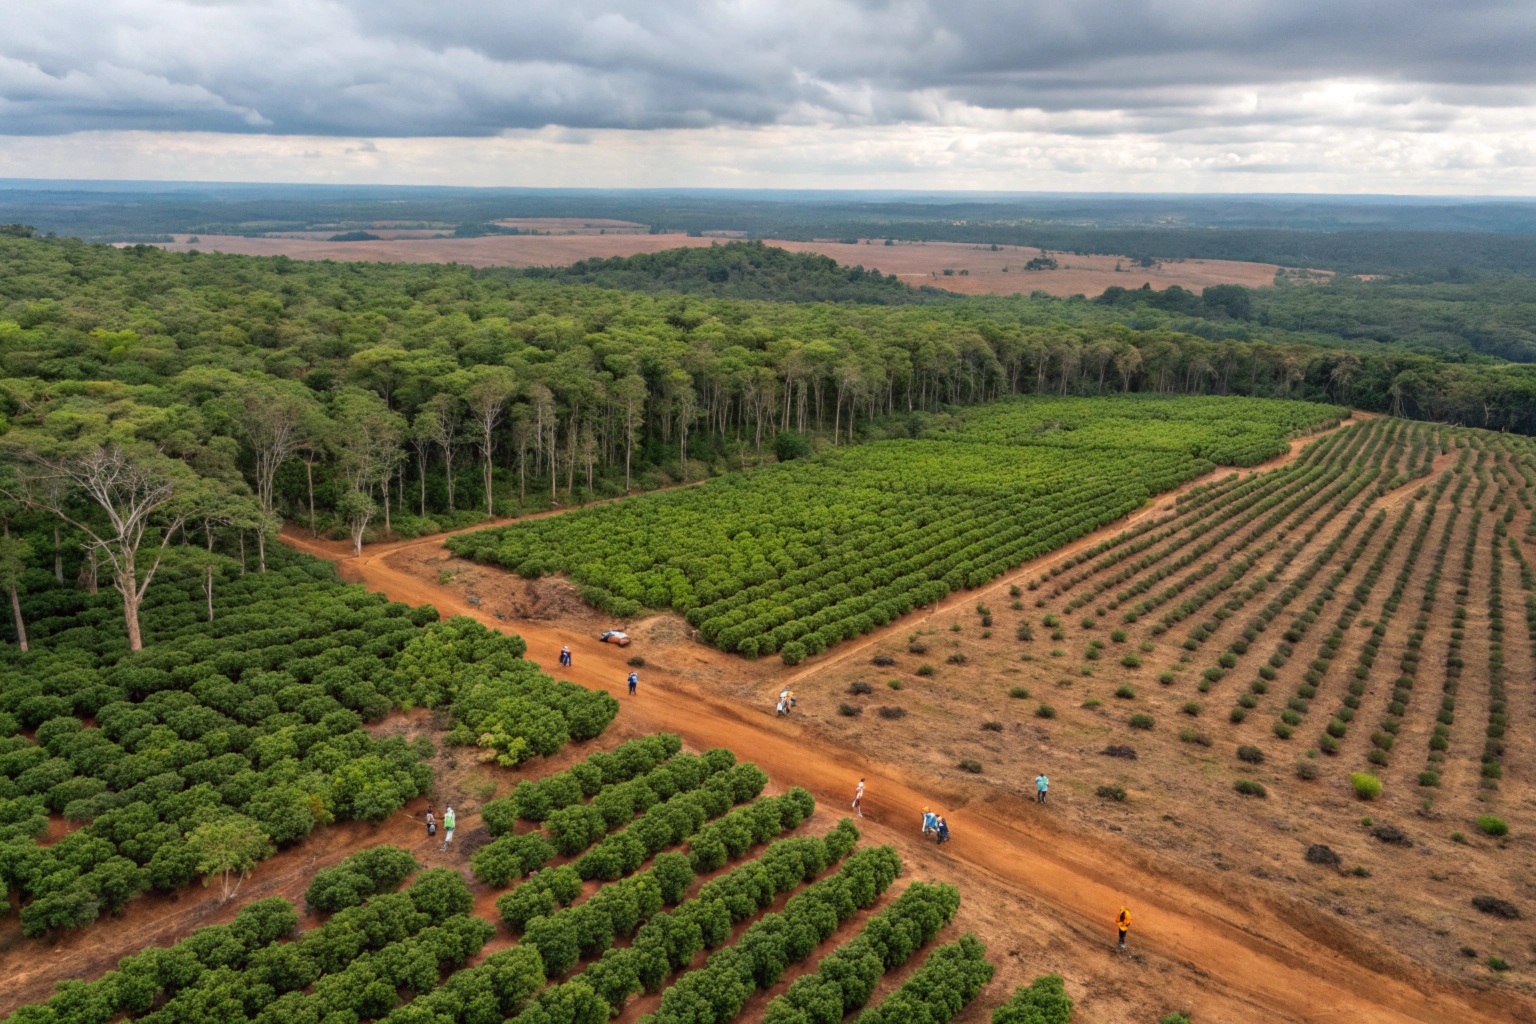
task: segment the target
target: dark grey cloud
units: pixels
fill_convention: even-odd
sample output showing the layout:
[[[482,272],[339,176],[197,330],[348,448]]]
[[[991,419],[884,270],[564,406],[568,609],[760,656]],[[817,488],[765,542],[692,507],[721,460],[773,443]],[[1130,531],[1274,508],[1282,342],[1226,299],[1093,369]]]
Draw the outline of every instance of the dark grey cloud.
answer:
[[[446,0],[12,0],[0,46],[0,134],[55,134],[87,129],[183,130],[388,137],[488,135],[515,128],[673,128],[809,123],[861,126],[944,122],[996,113],[1116,115],[1053,128],[1087,134],[1127,130],[1160,133],[1223,125],[1292,124],[1339,118],[1379,124],[1382,110],[1416,130],[1435,131],[1468,107],[1530,107],[1536,94],[1536,3],[1340,0],[728,0]],[[1333,104],[1313,84],[1342,80],[1374,87],[1371,105]]]

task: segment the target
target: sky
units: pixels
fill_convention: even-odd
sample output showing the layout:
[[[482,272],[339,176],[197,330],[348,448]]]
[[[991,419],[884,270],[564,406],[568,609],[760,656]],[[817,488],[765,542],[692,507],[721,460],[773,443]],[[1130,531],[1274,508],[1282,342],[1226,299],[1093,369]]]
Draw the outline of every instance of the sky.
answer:
[[[860,188],[1201,192],[1314,192],[1483,195],[1536,195],[1536,2],[1404,0],[516,0],[10,0],[0,47],[0,177],[532,186]]]

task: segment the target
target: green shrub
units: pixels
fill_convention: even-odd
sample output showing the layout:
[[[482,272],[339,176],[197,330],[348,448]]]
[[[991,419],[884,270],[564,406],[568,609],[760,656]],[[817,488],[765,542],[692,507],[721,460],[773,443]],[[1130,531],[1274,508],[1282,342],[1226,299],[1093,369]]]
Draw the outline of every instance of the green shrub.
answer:
[[[1027,688],[1019,686],[1013,686],[1008,692],[1008,697],[1016,699],[1027,699],[1031,696],[1031,692]]]
[[[1496,816],[1489,814],[1478,816],[1476,824],[1483,833],[1491,836],[1500,837],[1507,836],[1509,831],[1508,823]]]
[[[1056,710],[1051,706],[1047,704],[1040,704],[1035,711],[1035,716],[1044,719],[1054,719],[1056,716]]]
[[[1134,699],[1136,696],[1136,691],[1128,684],[1122,684],[1114,691],[1114,695],[1118,698],[1125,699]]]
[[[1382,783],[1377,776],[1367,773],[1352,773],[1349,777],[1350,783],[1357,797],[1362,800],[1373,800],[1378,798],[1382,791]]]
[[[1037,976],[1029,987],[1019,986],[1008,1001],[994,1010],[991,1017],[991,1024],[1072,1024],[1073,1002],[1065,992],[1062,976],[1055,974]]]
[[[1264,759],[1264,755],[1261,749],[1250,745],[1239,746],[1237,750],[1237,756],[1239,760],[1252,764],[1258,764],[1262,763]]]
[[[1180,730],[1179,737],[1182,742],[1195,744],[1207,747],[1212,746],[1213,740],[1209,735],[1194,729],[1186,727]]]
[[[1133,653],[1127,653],[1122,657],[1121,662],[1122,666],[1129,668],[1137,668],[1142,667],[1142,659],[1137,655]]]
[[[334,912],[345,907],[358,905],[376,893],[394,891],[412,873],[420,867],[411,854],[397,846],[381,845],[354,853],[335,866],[316,872],[305,894],[305,901],[316,910]]]
[[[970,759],[959,761],[956,768],[971,774],[981,774],[983,771],[983,765],[978,761]]]
[[[1126,790],[1122,787],[1115,785],[1099,785],[1096,790],[1096,795],[1101,798],[1111,800],[1117,802],[1124,802],[1127,798]]]
[[[1143,713],[1138,713],[1130,716],[1128,723],[1131,728],[1141,730],[1151,730],[1154,726],[1154,720],[1151,715]]]
[[[1262,798],[1267,796],[1267,790],[1262,784],[1251,780],[1242,779],[1235,781],[1234,788],[1240,795],[1254,796]]]

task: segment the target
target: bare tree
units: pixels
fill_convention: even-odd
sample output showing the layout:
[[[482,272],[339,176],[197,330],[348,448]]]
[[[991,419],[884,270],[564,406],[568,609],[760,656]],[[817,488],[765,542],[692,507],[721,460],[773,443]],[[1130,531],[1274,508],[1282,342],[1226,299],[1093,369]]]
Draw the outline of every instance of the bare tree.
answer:
[[[447,393],[439,393],[423,405],[418,415],[417,423],[422,429],[442,451],[445,468],[448,510],[450,514],[454,511],[454,485],[453,464],[458,438],[459,411],[457,397]]]
[[[26,570],[26,564],[32,553],[31,547],[24,538],[11,537],[7,523],[0,539],[0,585],[7,589],[13,614],[19,650],[25,654],[29,649],[28,640],[20,603],[18,589],[22,576]]]
[[[487,516],[493,516],[493,454],[495,430],[500,423],[507,402],[515,391],[515,381],[507,371],[492,371],[474,383],[468,390],[466,400],[477,430],[477,444],[481,449]]]
[[[375,509],[369,494],[375,485],[384,484],[387,502],[387,482],[397,460],[403,455],[400,446],[404,436],[404,420],[390,411],[370,392],[353,390],[337,402],[335,444],[341,467],[351,486],[351,492],[337,506],[349,523],[356,554],[360,556],[363,533]]]
[[[593,472],[598,453],[598,446],[596,438],[589,426],[584,426],[580,433],[579,450],[580,458],[585,470],[587,491],[591,493],[594,483]]]
[[[409,442],[416,455],[419,489],[419,515],[425,519],[426,474],[432,448],[435,441],[433,435],[433,425],[430,417],[419,412],[416,419],[412,424],[409,433]]]
[[[123,598],[125,621],[131,652],[144,648],[138,615],[145,593],[162,561],[168,543],[186,519],[190,506],[182,500],[191,487],[175,470],[191,473],[174,461],[148,452],[130,452],[116,442],[97,443],[60,454],[18,442],[18,453],[36,472],[23,480],[22,501],[55,514],[87,536],[86,547],[102,555],[111,567],[113,586]],[[74,489],[103,513],[105,524],[78,514],[67,496]],[[140,548],[148,532],[157,527],[161,534],[147,570],[140,567]],[[58,488],[51,481],[62,481],[70,486]]]
[[[674,375],[677,379],[674,385],[674,400],[677,413],[680,444],[680,458],[683,483],[688,482],[689,471],[687,453],[688,431],[697,414],[697,398],[690,378],[684,373],[680,372]]]
[[[324,456],[330,441],[331,421],[316,409],[306,422],[304,430],[296,449],[306,468],[309,520],[312,538],[318,538],[314,493],[314,466]]]
[[[628,491],[631,485],[631,475],[632,453],[636,437],[636,431],[640,424],[648,393],[645,380],[640,376],[632,374],[622,379],[617,388],[617,396],[625,445],[625,490]]]
[[[205,542],[205,552],[190,557],[190,562],[202,575],[206,601],[207,621],[214,621],[213,591],[216,573],[230,560],[215,553],[216,528],[231,526],[244,526],[255,520],[259,533],[263,517],[259,507],[253,508],[249,498],[241,499],[226,495],[219,497],[209,495],[194,513],[194,520],[202,524]]]
[[[274,514],[274,482],[277,469],[298,451],[303,442],[303,426],[311,407],[311,402],[289,390],[263,385],[246,388],[241,396],[241,424],[254,451],[257,497],[264,517],[271,518]],[[265,572],[265,530],[258,530],[258,571]]]
[[[524,415],[520,415],[513,421],[512,438],[517,460],[519,477],[519,500],[520,504],[526,501],[526,471],[527,455],[533,439],[531,426]]]
[[[544,447],[547,441],[550,452],[551,500],[555,500],[556,472],[554,468],[555,456],[555,402],[553,393],[544,383],[536,381],[528,387],[528,394],[533,407],[535,418],[534,444],[535,448],[535,469],[536,475],[542,465]]]

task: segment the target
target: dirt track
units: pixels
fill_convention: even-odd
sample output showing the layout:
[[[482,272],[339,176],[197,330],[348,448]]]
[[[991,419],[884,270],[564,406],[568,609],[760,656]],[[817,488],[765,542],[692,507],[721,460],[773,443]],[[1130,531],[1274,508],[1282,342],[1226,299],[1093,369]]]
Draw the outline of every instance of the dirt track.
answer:
[[[1065,968],[1071,988],[1109,986],[1117,997],[1087,1020],[1142,1019],[1176,990],[1202,1021],[1500,1021],[1514,1019],[1531,1008],[1504,995],[1453,989],[1359,933],[1321,920],[1314,909],[1282,899],[1244,899],[1119,838],[1080,834],[1031,804],[979,784],[936,787],[882,762],[881,752],[844,749],[797,722],[775,719],[760,701],[738,702],[724,697],[720,688],[701,689],[683,674],[646,666],[638,699],[622,694],[626,653],[596,643],[586,630],[537,621],[510,623],[528,641],[530,659],[552,666],[561,645],[571,645],[577,664],[561,675],[620,697],[625,731],[675,730],[696,747],[726,745],[757,761],[782,785],[804,785],[827,806],[838,808],[860,776],[867,777],[872,838],[912,846],[910,835],[918,808],[929,802],[947,807],[958,840],[940,853],[924,846],[919,858],[937,861],[934,873],[965,884],[967,900],[998,911],[1019,900],[1063,926],[1051,940],[1067,944]],[[343,576],[404,602],[433,604],[446,615],[470,615],[493,627],[510,625],[465,602],[458,591],[438,584],[417,556],[440,552],[441,537],[370,548],[358,560],[343,545],[288,533],[283,540],[301,550],[339,561]],[[689,654],[717,664],[728,675],[778,683],[810,676],[891,635],[906,632],[942,612],[942,607],[915,613],[809,667],[795,671],[745,663],[692,643]],[[1111,918],[1122,904],[1136,908],[1135,944],[1142,954],[1130,960],[1107,957]],[[1000,588],[1124,527],[1119,522],[995,583]],[[1026,947],[1037,941],[1023,912],[1011,921],[1006,914],[994,925]]]

